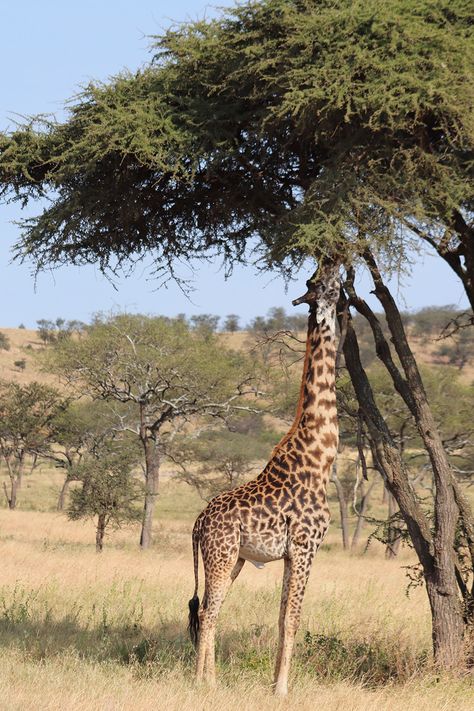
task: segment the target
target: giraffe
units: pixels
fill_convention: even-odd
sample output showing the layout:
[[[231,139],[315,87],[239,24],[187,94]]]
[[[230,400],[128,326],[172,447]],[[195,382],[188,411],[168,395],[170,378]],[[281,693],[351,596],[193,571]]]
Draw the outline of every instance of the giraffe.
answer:
[[[335,383],[335,311],[340,289],[337,264],[331,263],[321,264],[307,284],[308,292],[292,304],[309,303],[308,329],[301,387],[295,419],[289,431],[274,448],[270,460],[261,474],[247,483],[214,498],[196,520],[192,535],[195,583],[194,595],[189,604],[189,631],[197,649],[196,678],[215,684],[215,631],[218,614],[227,592],[247,560],[259,567],[264,563],[280,559],[285,560],[279,620],[279,639],[274,680],[274,693],[282,696],[287,694],[289,667],[305,589],[314,556],[322,541],[329,524],[330,516],[326,498],[326,490],[332,464],[336,454],[338,441]],[[198,597],[198,558],[200,546],[205,574],[205,590],[201,606]]]

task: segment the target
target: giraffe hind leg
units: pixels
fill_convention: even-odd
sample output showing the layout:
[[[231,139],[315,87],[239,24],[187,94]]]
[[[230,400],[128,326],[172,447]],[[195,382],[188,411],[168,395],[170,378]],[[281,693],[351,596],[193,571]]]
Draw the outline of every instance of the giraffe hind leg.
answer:
[[[287,605],[291,566],[289,559],[285,558],[284,561],[284,568],[279,617],[278,629],[279,631],[278,648],[275,666],[274,683],[276,685],[280,668],[283,650],[285,617]]]
[[[227,593],[245,563],[244,559],[239,558],[232,567],[229,573],[221,569],[218,573],[209,571],[206,575],[205,592],[199,612],[199,625],[200,631],[197,649],[196,676],[197,681],[204,679],[212,686],[215,682],[215,633],[218,615]]]

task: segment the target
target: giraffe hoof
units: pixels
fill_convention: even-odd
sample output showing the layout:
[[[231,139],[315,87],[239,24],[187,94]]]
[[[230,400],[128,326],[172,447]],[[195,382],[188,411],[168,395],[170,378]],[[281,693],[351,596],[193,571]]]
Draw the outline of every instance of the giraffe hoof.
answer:
[[[274,689],[274,695],[280,697],[284,697],[288,695],[288,688],[287,684],[276,683]]]

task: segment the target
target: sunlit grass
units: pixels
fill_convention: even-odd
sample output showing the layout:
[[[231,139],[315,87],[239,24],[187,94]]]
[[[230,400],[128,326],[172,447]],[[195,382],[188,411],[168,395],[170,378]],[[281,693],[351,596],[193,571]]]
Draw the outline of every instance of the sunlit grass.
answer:
[[[43,511],[0,511],[0,708],[53,710],[192,709],[324,709],[405,711],[409,709],[473,709],[474,689],[469,680],[438,680],[429,667],[430,619],[425,592],[419,588],[406,595],[407,580],[402,566],[413,563],[412,552],[403,549],[397,562],[384,560],[382,547],[375,543],[365,554],[351,555],[340,550],[339,533],[335,525],[316,559],[307,589],[291,675],[291,693],[287,702],[273,699],[270,685],[275,653],[282,563],[274,563],[259,571],[247,564],[227,598],[218,623],[218,687],[214,690],[193,687],[194,652],[186,634],[187,602],[193,591],[193,578],[190,533],[194,516],[203,505],[187,486],[164,479],[158,508],[155,546],[147,552],[138,551],[138,529],[132,526],[109,534],[103,554],[94,553],[94,522],[69,522],[63,513],[54,512],[54,480],[45,478],[36,482]]]

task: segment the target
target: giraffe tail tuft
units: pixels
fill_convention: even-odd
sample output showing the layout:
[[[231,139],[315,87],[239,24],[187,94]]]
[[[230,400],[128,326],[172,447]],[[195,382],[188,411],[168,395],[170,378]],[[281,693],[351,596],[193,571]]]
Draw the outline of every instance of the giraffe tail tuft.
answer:
[[[199,634],[199,618],[198,614],[199,606],[199,599],[197,595],[194,595],[192,599],[189,602],[189,617],[188,630],[193,644],[196,648],[198,642]]]
[[[199,608],[198,585],[198,563],[200,536],[200,518],[199,516],[193,529],[192,539],[194,570],[195,586],[193,597],[189,602],[188,630],[192,641],[195,647],[197,646],[199,635],[199,627],[200,627],[198,614]]]

